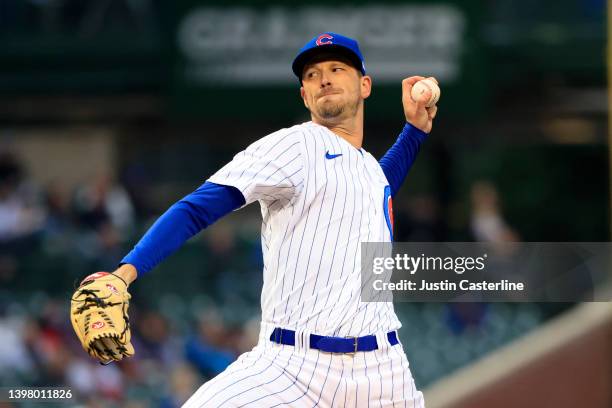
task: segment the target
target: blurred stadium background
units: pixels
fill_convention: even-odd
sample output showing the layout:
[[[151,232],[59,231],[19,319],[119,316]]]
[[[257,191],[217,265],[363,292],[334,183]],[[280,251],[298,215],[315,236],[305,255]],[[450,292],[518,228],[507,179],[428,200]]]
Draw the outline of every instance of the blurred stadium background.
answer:
[[[258,209],[256,205],[231,215],[187,243],[179,252],[132,286],[135,358],[104,368],[89,360],[78,345],[68,321],[68,299],[78,278],[97,270],[111,270],[163,210],[197,186],[245,145],[278,128],[308,120],[289,66],[296,50],[316,33],[331,29],[359,39],[375,88],[366,105],[366,148],[378,158],[392,143],[403,125],[400,79],[411,74],[435,75],[444,89],[434,129],[395,204],[397,241],[610,241],[610,210],[606,30],[606,4],[603,0],[479,1],[474,0],[421,2],[403,1],[308,2],[220,1],[100,0],[0,0],[0,386],[70,386],[82,407],[174,407],[254,343],[258,329],[261,268]],[[612,407],[612,320],[608,304],[400,304],[396,306],[404,326],[400,332],[418,387],[425,390],[429,407]]]

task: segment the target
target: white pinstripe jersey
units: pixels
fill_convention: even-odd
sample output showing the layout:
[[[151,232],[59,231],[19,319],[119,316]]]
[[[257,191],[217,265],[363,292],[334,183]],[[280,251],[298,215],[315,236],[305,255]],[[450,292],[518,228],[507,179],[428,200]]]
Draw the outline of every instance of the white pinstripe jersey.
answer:
[[[358,336],[398,329],[401,325],[394,312],[392,303],[365,303],[360,301],[360,242],[389,242],[392,236],[390,223],[385,216],[385,188],[388,182],[377,160],[363,149],[358,149],[323,126],[309,121],[271,134],[255,142],[212,176],[209,181],[238,188],[244,196],[247,204],[260,201],[263,220],[261,236],[264,264],[264,280],[261,298],[262,321],[277,327],[331,336]]]

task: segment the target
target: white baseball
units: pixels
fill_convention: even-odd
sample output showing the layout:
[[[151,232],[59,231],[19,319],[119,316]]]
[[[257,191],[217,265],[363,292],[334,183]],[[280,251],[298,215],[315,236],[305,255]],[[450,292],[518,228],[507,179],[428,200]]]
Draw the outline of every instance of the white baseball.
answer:
[[[438,102],[441,92],[439,87],[435,81],[431,78],[427,78],[416,83],[412,86],[411,96],[414,101],[417,101],[422,94],[429,90],[431,91],[431,97],[425,106],[429,108],[433,106]]]

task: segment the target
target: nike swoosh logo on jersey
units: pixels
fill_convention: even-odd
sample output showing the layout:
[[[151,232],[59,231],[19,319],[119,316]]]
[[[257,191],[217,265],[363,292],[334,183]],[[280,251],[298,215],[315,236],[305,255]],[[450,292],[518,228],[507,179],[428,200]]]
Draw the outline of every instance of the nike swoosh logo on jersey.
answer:
[[[326,159],[333,159],[337,157],[342,156],[342,154],[330,154],[328,150],[325,155]]]

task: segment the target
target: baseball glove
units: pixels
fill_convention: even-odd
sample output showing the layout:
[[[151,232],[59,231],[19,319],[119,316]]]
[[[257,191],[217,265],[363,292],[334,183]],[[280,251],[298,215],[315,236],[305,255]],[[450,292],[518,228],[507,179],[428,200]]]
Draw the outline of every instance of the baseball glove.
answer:
[[[113,361],[118,361],[125,357],[131,357],[134,353],[134,349],[130,342],[131,338],[129,319],[127,312],[131,296],[127,291],[128,284],[118,276],[107,272],[97,272],[86,277],[72,296],[71,303],[70,317],[73,328],[83,347],[92,357],[98,360],[103,364],[107,364]]]

